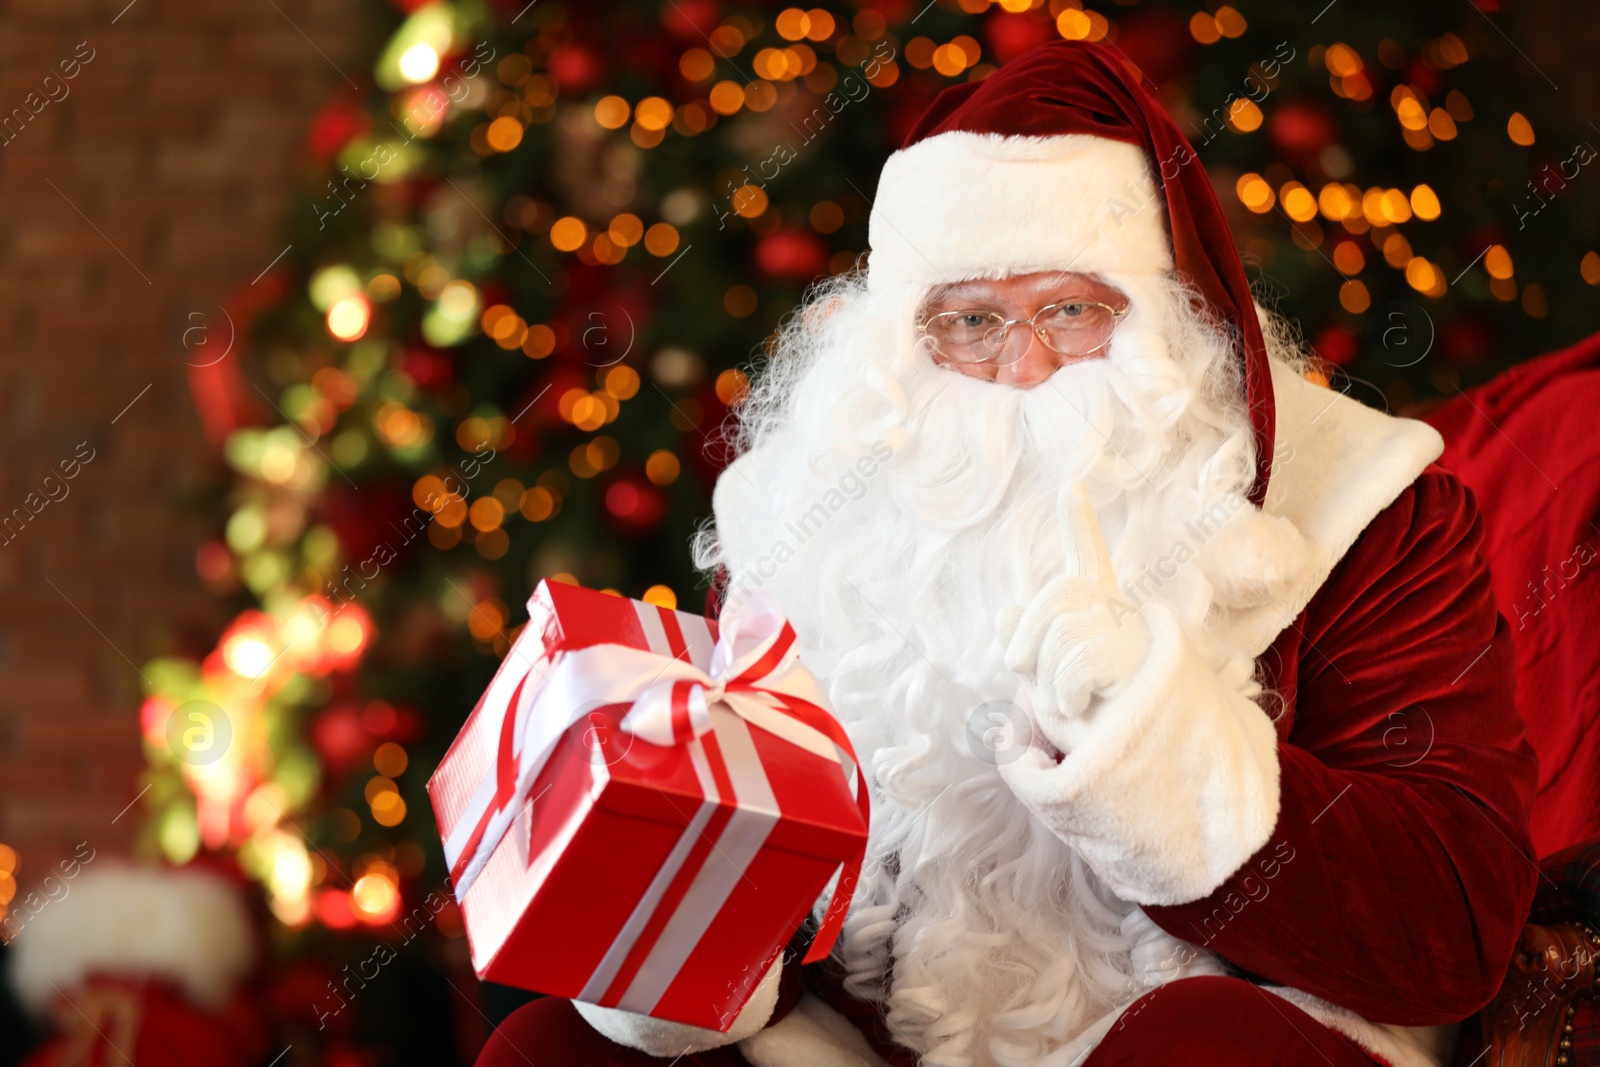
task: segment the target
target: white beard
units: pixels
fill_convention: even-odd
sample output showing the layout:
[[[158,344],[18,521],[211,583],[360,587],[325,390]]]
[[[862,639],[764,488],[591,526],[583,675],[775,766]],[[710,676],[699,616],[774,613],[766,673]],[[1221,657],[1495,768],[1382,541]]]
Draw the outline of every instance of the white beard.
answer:
[[[1162,279],[1110,277],[1133,301],[1106,358],[1071,365],[1031,390],[1012,389],[935,367],[909,338],[920,291],[869,295],[852,279],[813,300],[785,333],[741,420],[750,457],[718,487],[718,530],[699,541],[700,563],[728,567],[730,600],[757,586],[775,593],[857,749],[874,792],[870,853],[839,947],[853,993],[882,1002],[891,1032],[932,1067],[1038,1065],[1096,1019],[1142,993],[1135,943],[1149,940],[1151,924],[1134,905],[1117,899],[1073,850],[1034,820],[1004,783],[996,765],[1027,740],[992,728],[1021,719],[1008,709],[1022,680],[1005,669],[994,620],[1002,607],[1025,603],[1063,565],[1055,503],[1061,485],[1076,477],[1087,484],[1128,600],[1136,606],[1153,598],[1169,604],[1216,669],[1251,670],[1211,629],[1213,602],[1250,592],[1227,558],[1262,516],[1242,500],[1253,472],[1253,442],[1223,339],[1197,319],[1176,285]],[[1213,537],[1184,526],[1208,511],[1231,520]]]

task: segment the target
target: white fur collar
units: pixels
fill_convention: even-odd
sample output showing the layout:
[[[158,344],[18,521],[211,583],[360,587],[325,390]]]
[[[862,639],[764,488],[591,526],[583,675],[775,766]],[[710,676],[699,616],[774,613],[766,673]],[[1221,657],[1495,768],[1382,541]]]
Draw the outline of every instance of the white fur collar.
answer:
[[[1436,430],[1420,421],[1392,416],[1307,380],[1274,360],[1272,367],[1276,420],[1275,458],[1264,511],[1288,520],[1302,533],[1309,551],[1310,574],[1295,589],[1262,605],[1231,610],[1223,623],[1236,648],[1257,657],[1296,618],[1370,522],[1393,501],[1443,452],[1444,442]]]

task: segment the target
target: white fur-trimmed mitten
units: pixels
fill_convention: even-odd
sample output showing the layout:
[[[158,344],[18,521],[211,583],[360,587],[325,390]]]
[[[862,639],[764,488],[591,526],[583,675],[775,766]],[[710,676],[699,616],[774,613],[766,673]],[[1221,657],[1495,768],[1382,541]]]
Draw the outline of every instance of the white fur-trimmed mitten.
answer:
[[[1259,690],[1245,663],[1223,678],[1205,662],[1169,608],[1155,601],[1124,617],[1104,540],[1082,487],[1069,484],[1060,501],[1063,537],[1069,541],[1067,575],[1046,587],[1027,609],[998,621],[1008,641],[1007,664],[1029,680],[1036,726],[1062,757],[1034,746],[998,766],[1006,783],[1043,824],[1074,847],[1119,897],[1143,905],[1173,905],[1208,895],[1265,843],[1275,827],[1280,799],[1276,727],[1253,698]]]
[[[654,1018],[644,1015],[577,1001],[572,1004],[593,1028],[611,1041],[653,1056],[670,1057],[701,1052],[731,1044],[752,1036],[766,1026],[776,1006],[784,953],[779,953],[727,1032]]]

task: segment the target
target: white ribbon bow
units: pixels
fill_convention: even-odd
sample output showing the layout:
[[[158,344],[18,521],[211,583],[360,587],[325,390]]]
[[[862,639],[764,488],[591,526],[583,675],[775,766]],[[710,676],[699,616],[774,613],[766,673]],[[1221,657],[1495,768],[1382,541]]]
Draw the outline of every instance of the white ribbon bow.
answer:
[[[840,764],[856,789],[854,754],[842,730],[825,710],[825,696],[815,678],[800,664],[793,633],[770,594],[757,590],[723,613],[708,669],[655,651],[614,644],[600,644],[560,654],[542,679],[526,678],[505,714],[515,716],[510,781],[504,778],[504,765],[479,788],[488,792],[479,820],[462,819],[444,843],[458,901],[462,899],[531,795],[533,784],[563,736],[597,707],[632,702],[621,724],[625,731],[649,743],[670,746],[688,742],[712,729],[711,708],[722,704],[746,720],[814,754]]]

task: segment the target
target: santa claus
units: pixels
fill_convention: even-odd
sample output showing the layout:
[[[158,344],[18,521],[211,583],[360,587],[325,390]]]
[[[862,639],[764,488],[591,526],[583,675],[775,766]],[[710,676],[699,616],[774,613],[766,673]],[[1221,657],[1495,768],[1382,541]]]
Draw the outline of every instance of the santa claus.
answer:
[[[1255,303],[1213,189],[1186,139],[1115,53],[1060,40],[1033,50],[985,80],[947,90],[884,167],[870,221],[870,266],[822,286],[782,332],[741,413],[741,456],[721,477],[699,562],[725,571],[728,599],[763,588],[780,602],[862,758],[873,801],[870,853],[833,958],[808,968],[780,960],[727,1034],[551,999],[526,1007],[495,1036],[488,1057],[546,1063],[1107,1067],[1114,1064],[1447,1064],[1455,1024],[1488,1002],[1502,979],[1536,883],[1527,823],[1535,766],[1514,707],[1511,638],[1493,603],[1472,495],[1435,463],[1443,444],[1433,428],[1373,410],[1309,379],[1291,331]]]

